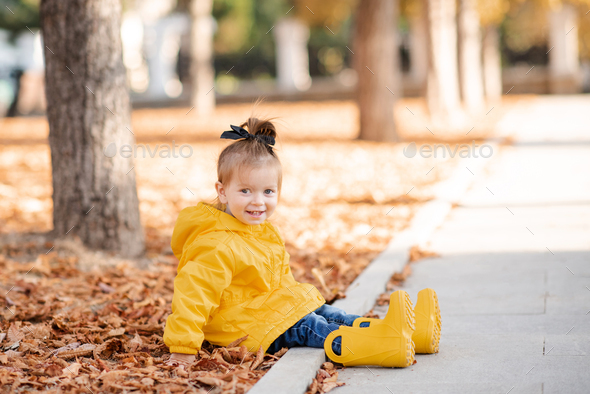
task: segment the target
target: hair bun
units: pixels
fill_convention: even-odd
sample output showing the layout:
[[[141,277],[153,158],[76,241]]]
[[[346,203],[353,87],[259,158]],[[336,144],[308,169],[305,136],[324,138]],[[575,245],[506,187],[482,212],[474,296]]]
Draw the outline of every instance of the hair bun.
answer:
[[[240,125],[240,127],[246,127],[249,133],[262,138],[271,145],[274,145],[274,141],[277,136],[276,128],[272,122],[268,119],[259,119],[254,117],[250,117],[247,121]]]

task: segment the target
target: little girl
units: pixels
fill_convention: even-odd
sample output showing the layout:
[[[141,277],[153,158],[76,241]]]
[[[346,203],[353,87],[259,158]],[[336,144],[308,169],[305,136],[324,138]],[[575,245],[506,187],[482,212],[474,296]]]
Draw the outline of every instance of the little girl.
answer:
[[[249,118],[247,122],[222,133],[221,138],[237,140],[222,151],[217,162],[218,180],[215,185],[218,196],[214,204],[202,202],[182,210],[176,222],[171,241],[172,250],[179,260],[172,304],[172,313],[167,319],[163,338],[171,353],[169,364],[187,365],[193,362],[205,339],[215,345],[226,346],[237,339],[248,336],[242,343],[252,352],[261,347],[265,352],[274,353],[283,347],[304,346],[324,348],[332,360],[347,365],[378,365],[403,368],[413,363],[415,352],[437,353],[440,330],[440,316],[436,295],[430,288],[420,291],[415,314],[408,294],[403,291],[393,292],[387,317],[383,320],[362,318],[326,304],[322,295],[313,285],[296,281],[291,272],[283,238],[274,226],[266,220],[273,214],[279,200],[282,182],[282,166],[273,148],[277,133],[274,125],[268,120]]]

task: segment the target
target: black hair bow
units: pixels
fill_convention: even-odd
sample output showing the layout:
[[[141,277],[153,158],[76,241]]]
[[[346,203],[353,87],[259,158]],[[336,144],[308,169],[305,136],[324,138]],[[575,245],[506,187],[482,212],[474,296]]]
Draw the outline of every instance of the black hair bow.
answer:
[[[243,138],[248,139],[256,138],[268,145],[274,145],[275,141],[274,137],[265,135],[256,135],[250,134],[247,130],[243,128],[238,126],[230,125],[233,130],[223,132],[220,138],[225,139],[229,139],[238,140]]]

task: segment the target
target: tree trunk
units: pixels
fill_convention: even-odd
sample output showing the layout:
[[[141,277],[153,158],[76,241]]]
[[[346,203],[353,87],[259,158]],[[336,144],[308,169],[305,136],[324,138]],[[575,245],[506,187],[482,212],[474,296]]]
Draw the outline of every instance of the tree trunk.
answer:
[[[457,44],[456,9],[455,0],[425,0],[429,26],[429,68],[427,84],[427,101],[430,114],[434,123],[448,124],[454,120],[460,111],[460,102],[457,57]]]
[[[277,86],[279,90],[288,93],[308,90],[311,86],[312,82],[309,72],[308,39],[310,34],[309,27],[299,20],[295,18],[286,17],[277,21],[276,26],[273,30],[275,42],[275,53],[277,80]]]
[[[549,84],[550,92],[556,94],[579,93],[581,90],[581,79],[578,52],[578,28],[577,19],[578,17],[575,6],[564,2],[565,3],[555,5],[549,12],[549,44],[550,48],[549,55]]]
[[[130,104],[126,81],[126,71],[123,64],[120,31],[121,3],[117,0],[84,1],[42,0],[40,12],[44,43],[47,114],[50,129],[49,140],[51,152],[53,184],[53,231],[56,236],[77,235],[90,248],[115,251],[126,257],[140,256],[146,247],[140,221],[133,160],[124,158],[115,149],[123,144],[134,145],[134,137],[130,130]]]
[[[484,106],[484,93],[482,63],[482,53],[481,38],[479,16],[476,7],[476,0],[460,0],[459,7],[459,38],[458,43],[460,63],[460,82],[463,102],[466,108],[472,113],[476,114],[482,110]]]
[[[429,55],[428,50],[428,27],[424,7],[422,6],[414,13],[410,15],[410,74],[415,83],[419,86],[421,94],[425,92],[428,73],[428,59]]]
[[[190,67],[191,81],[191,105],[195,107],[197,114],[207,114],[214,110],[216,103],[215,96],[214,81],[215,75],[213,65],[213,45],[214,21],[211,14],[212,10],[213,0],[192,0],[190,5],[191,23],[191,63]]]
[[[502,95],[502,86],[501,63],[499,47],[499,36],[497,27],[493,25],[489,25],[484,28],[483,49],[483,61],[485,96],[487,101],[492,103],[499,100]]]
[[[359,139],[368,140],[397,142],[399,138],[396,132],[393,115],[393,108],[396,98],[402,94],[400,71],[396,38],[397,14],[398,2],[391,0],[361,0],[358,4],[355,27],[353,65],[358,74],[357,97],[360,113],[360,132]]]

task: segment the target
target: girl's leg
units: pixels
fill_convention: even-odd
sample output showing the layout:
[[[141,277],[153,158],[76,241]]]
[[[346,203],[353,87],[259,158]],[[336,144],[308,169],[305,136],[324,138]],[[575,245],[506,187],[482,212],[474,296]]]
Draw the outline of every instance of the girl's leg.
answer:
[[[305,346],[319,348],[323,348],[326,337],[333,331],[338,329],[340,324],[330,322],[322,316],[312,312],[301,319],[293,326],[286,331],[274,341],[266,352],[272,354],[284,347],[289,348],[299,346]],[[337,355],[341,354],[341,338],[336,338],[331,345],[333,350]]]
[[[361,316],[352,314],[348,314],[341,309],[327,304],[324,304],[319,308],[314,311],[314,313],[323,317],[330,323],[334,323],[339,325],[352,326],[354,321]],[[364,322],[359,326],[364,327],[369,326],[369,323]]]

